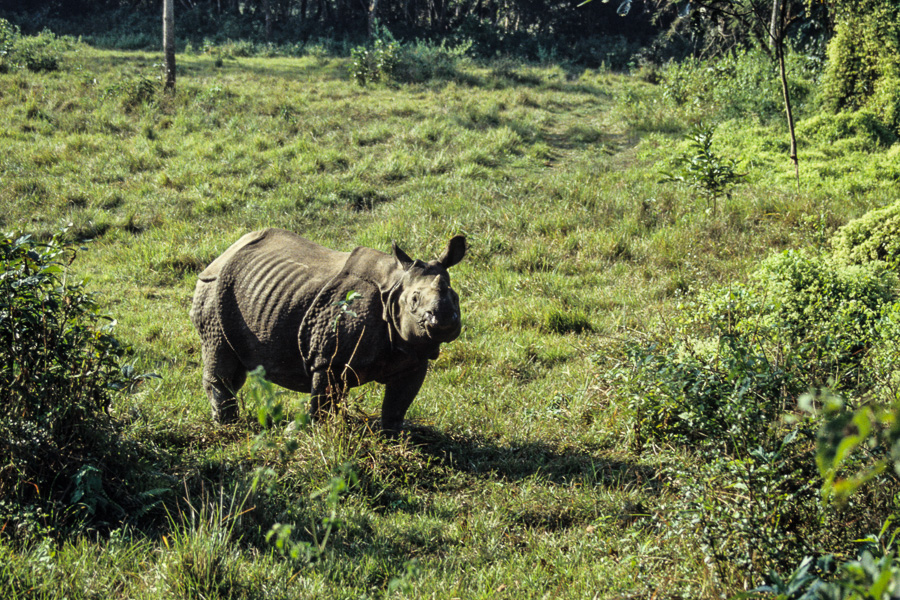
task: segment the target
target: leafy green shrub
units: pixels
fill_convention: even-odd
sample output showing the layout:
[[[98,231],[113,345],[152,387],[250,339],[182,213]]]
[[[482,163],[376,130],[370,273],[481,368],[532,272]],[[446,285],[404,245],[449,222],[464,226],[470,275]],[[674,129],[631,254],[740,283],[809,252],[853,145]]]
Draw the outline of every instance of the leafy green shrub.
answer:
[[[887,126],[871,110],[861,110],[854,112],[844,112],[836,114],[821,114],[798,123],[797,130],[798,135],[801,139],[810,138],[825,144],[832,144],[842,139],[855,138],[859,140],[858,148],[871,150],[892,145],[897,139],[897,135]]]
[[[775,61],[760,50],[744,50],[734,54],[708,60],[689,59],[681,62],[670,62],[661,70],[664,97],[678,106],[690,105],[707,113],[707,117],[720,119],[741,118],[753,115],[764,122],[782,118],[784,113],[783,95]],[[794,107],[801,109],[811,96],[815,86],[815,71],[809,60],[804,54],[790,50],[786,54],[786,66],[789,89]]]
[[[890,304],[896,296],[897,277],[888,271],[884,264],[842,265],[825,256],[802,251],[789,251],[772,256],[763,263],[755,275],[760,290],[769,297],[770,307],[765,320],[770,327],[778,327],[805,358],[812,363],[828,364],[831,359],[838,365],[858,362],[860,351],[870,346],[876,335],[875,327],[882,308]]]
[[[874,261],[883,261],[895,269],[900,268],[900,201],[886,207],[872,211],[860,218],[850,222],[838,230],[831,240],[834,257],[845,264],[864,264]]]
[[[734,160],[719,156],[712,149],[713,126],[700,124],[691,131],[688,151],[674,161],[675,170],[663,173],[662,182],[675,182],[684,184],[703,193],[708,209],[715,213],[718,199],[724,195],[729,197],[731,188],[744,180],[745,176],[736,172],[736,164]]]
[[[80,462],[88,455],[113,393],[130,386],[135,380],[133,371],[121,369],[120,363],[127,350],[112,334],[114,322],[103,316],[92,294],[87,292],[83,283],[73,280],[67,270],[76,255],[76,249],[64,243],[59,234],[46,244],[39,244],[28,236],[17,237],[6,235],[0,238],[0,395],[3,399],[3,416],[0,423],[0,497],[34,499],[35,495],[52,496],[54,490],[69,489],[67,500],[76,503],[83,499],[71,495],[72,490],[91,490],[96,481]]]
[[[13,50],[15,41],[19,36],[19,29],[4,19],[0,18],[0,73],[5,73],[12,67],[11,58],[11,54]]]
[[[439,44],[418,41],[413,44],[408,44],[401,47],[393,71],[393,78],[397,81],[403,83],[420,83],[435,79],[453,79],[458,76],[460,64],[464,61],[471,46],[471,42],[463,42],[454,46],[443,41]]]
[[[900,589],[900,557],[896,546],[899,530],[888,531],[892,521],[888,519],[878,536],[870,536],[862,542],[856,558],[838,564],[833,555],[822,556],[817,559],[811,556],[806,556],[789,576],[783,577],[773,570],[769,575],[767,584],[754,589],[751,593],[774,600],[836,599],[843,600],[879,600],[896,598]]]
[[[842,3],[837,15],[835,33],[828,45],[828,63],[823,79],[823,93],[825,106],[833,112],[858,110],[866,108],[879,117],[885,125],[900,133],[900,53],[900,6],[891,0],[865,0],[861,2]]]
[[[45,30],[37,36],[29,37],[22,37],[16,45],[15,55],[29,71],[36,72],[58,70],[63,48],[52,32]]]
[[[858,265],[843,265],[827,256],[800,251],[790,251],[774,255],[765,261],[754,275],[758,296],[768,298],[762,322],[787,351],[797,356],[798,364],[803,366],[808,386],[820,387],[866,386],[870,384],[868,374],[861,370],[862,360],[878,338],[877,325],[882,309],[893,302],[897,293],[897,277],[881,263]]]
[[[744,447],[739,456],[717,455],[696,467],[675,471],[676,515],[670,535],[683,535],[685,528],[699,540],[701,549],[707,562],[715,567],[721,580],[727,580],[731,569],[737,569],[743,577],[758,578],[774,569],[789,568],[814,549],[822,538],[820,527],[824,520],[823,509],[815,482],[815,468],[808,426],[790,430],[783,438],[773,438],[764,445]]]
[[[665,337],[651,345],[631,348],[629,355],[630,374],[623,374],[634,410],[638,444],[647,436],[680,443],[719,439],[764,440],[769,434],[769,425],[804,392],[813,387],[870,386],[875,383],[863,359],[880,337],[878,326],[882,312],[896,297],[897,278],[880,263],[844,266],[824,256],[792,251],[776,254],[763,262],[748,285],[710,289],[683,305],[681,315]]]
[[[412,44],[401,45],[386,28],[376,26],[374,41],[371,46],[359,46],[351,50],[350,74],[361,86],[371,82],[380,82],[393,81],[401,83],[420,83],[435,79],[453,79],[459,75],[459,68],[470,49],[471,42],[466,41],[456,44],[448,44],[446,40],[438,44],[419,40]]]
[[[891,129],[893,133],[900,136],[900,60],[886,64],[882,77],[875,83],[875,88],[868,106],[872,110],[878,115],[880,122]]]
[[[784,365],[772,360],[754,339],[743,336],[723,336],[719,346],[707,344],[697,339],[686,339],[678,343],[660,343],[644,347],[632,347],[629,352],[630,376],[625,376],[625,388],[634,414],[635,444],[639,449],[648,438],[680,444],[721,444],[732,445],[734,440],[763,440],[768,434],[769,426],[779,412],[782,393],[798,393],[802,388],[801,382],[791,378]]]
[[[890,410],[893,405],[895,410],[900,409],[897,402],[900,397],[900,343],[900,303],[894,303],[888,306],[883,307],[880,318],[876,324],[877,340],[872,349],[866,356],[864,368],[870,373],[874,381],[875,386],[872,391],[873,398],[884,407]],[[896,437],[900,440],[900,418],[893,418]],[[900,446],[892,449],[895,454],[895,459],[900,463]]]
[[[772,569],[787,569],[827,542],[844,546],[847,537],[836,537],[833,518],[838,518],[821,499],[819,474],[835,480],[835,475],[861,481],[879,475],[889,464],[886,454],[900,455],[900,426],[893,436],[867,437],[876,419],[849,410],[818,433],[818,449],[814,442],[821,420],[803,415],[800,408],[818,409],[824,396],[808,396],[807,390],[831,386],[855,397],[866,397],[896,371],[896,344],[900,339],[900,317],[887,319],[895,307],[897,278],[881,263],[847,266],[822,253],[782,252],[764,261],[745,285],[709,288],[681,305],[680,312],[653,344],[631,347],[627,366],[617,372],[635,415],[635,442],[639,448],[645,441],[690,446],[711,457],[686,472],[673,469],[673,535],[686,531],[700,538],[702,550],[723,581],[734,577],[734,571],[757,578]],[[860,518],[870,519],[875,510],[868,508]],[[886,347],[893,351],[882,357],[878,353]]]
[[[24,68],[33,72],[54,71],[59,68],[62,54],[69,49],[71,44],[65,39],[58,38],[55,34],[46,29],[36,36],[21,36],[19,28],[0,18],[0,73],[19,68]]]
[[[387,81],[392,78],[400,50],[400,44],[393,37],[387,29],[376,26],[376,30],[374,34],[374,41],[371,47],[359,46],[351,50],[350,74],[360,85],[364,86],[368,83],[373,82]]]

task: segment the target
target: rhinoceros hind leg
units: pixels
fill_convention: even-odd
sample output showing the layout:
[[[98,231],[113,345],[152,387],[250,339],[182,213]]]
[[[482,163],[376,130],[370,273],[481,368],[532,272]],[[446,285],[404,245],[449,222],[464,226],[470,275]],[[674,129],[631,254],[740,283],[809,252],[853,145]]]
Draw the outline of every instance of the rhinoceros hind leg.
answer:
[[[203,351],[204,369],[203,378],[203,386],[209,399],[214,420],[220,424],[234,423],[238,417],[238,404],[235,394],[242,387],[246,380],[247,370],[230,348],[226,346],[209,352]]]

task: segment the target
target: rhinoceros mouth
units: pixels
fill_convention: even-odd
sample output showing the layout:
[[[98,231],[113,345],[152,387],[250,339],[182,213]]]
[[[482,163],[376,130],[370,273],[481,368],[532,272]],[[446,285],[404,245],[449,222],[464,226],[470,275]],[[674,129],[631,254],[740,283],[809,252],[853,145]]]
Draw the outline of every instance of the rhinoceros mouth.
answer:
[[[439,341],[448,341],[456,338],[459,334],[461,329],[461,325],[458,312],[454,311],[450,318],[442,321],[431,311],[427,311],[420,321],[420,326],[427,337]]]

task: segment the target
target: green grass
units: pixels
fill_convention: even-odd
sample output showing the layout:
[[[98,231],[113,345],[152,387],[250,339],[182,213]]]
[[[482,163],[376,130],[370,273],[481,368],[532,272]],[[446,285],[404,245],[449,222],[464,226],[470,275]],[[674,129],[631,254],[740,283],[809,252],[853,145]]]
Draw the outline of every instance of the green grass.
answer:
[[[517,76],[470,64],[463,79],[399,86],[357,86],[348,78],[347,61],[327,58],[243,58],[216,63],[210,55],[179,55],[178,91],[169,97],[156,90],[159,55],[77,48],[57,72],[0,74],[0,228],[49,236],[66,225],[73,240],[94,239],[73,265],[74,273],[90,277],[139,367],[162,376],[111,406],[122,437],[139,449],[134,472],[147,474],[131,495],[164,487],[163,504],[107,519],[69,537],[45,530],[36,517],[32,534],[0,541],[0,583],[8,597],[205,598],[351,598],[387,596],[392,584],[409,598],[571,598],[708,597],[736,593],[749,583],[741,572],[712,569],[695,536],[669,528],[674,498],[672,468],[703,462],[684,448],[647,447],[635,453],[630,408],[607,373],[627,340],[639,339],[666,320],[682,297],[713,282],[737,281],[773,250],[814,244],[850,218],[897,200],[898,151],[809,142],[801,147],[801,184],[798,192],[782,126],[730,120],[716,130],[716,150],[735,159],[749,178],[710,216],[703,198],[660,181],[660,170],[685,148],[684,135],[703,115],[665,102],[658,88],[627,76],[587,71],[575,80],[554,67],[529,67]],[[377,385],[356,389],[351,396],[351,423],[272,435],[296,440],[300,448],[290,456],[251,449],[259,429],[251,415],[235,428],[216,428],[200,385],[200,342],[187,317],[197,273],[242,234],[266,226],[283,227],[341,251],[361,245],[387,250],[394,239],[413,257],[432,259],[456,232],[468,235],[470,254],[452,273],[464,313],[464,334],[444,349],[410,411],[411,439],[393,443],[368,433],[362,422],[381,405]],[[343,524],[313,564],[282,557],[263,537],[274,522],[295,522],[304,540],[327,512],[323,498],[310,498],[347,462],[361,477],[337,508]],[[251,492],[252,472],[263,465],[275,470],[272,486]],[[285,394],[289,415],[300,414],[307,398]]]

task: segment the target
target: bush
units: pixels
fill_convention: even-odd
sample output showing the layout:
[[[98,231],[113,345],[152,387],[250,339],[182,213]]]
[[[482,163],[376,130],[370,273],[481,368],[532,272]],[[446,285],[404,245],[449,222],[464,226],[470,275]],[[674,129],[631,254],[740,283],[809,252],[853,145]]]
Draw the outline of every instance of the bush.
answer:
[[[831,112],[854,111],[864,108],[868,109],[896,133],[900,134],[900,35],[900,7],[891,0],[866,0],[858,3],[844,3],[843,11],[839,12],[834,35],[828,45],[828,63],[823,79],[824,104]]]
[[[883,261],[895,270],[900,268],[900,201],[884,208],[872,211],[860,218],[850,222],[837,231],[831,240],[835,258],[844,263],[854,265],[865,264],[874,261]]]
[[[22,36],[17,27],[0,17],[0,74],[14,69],[25,68],[33,72],[54,71],[59,68],[62,54],[69,49],[71,45],[67,40],[58,38],[50,31],[46,29],[36,36]]]
[[[677,105],[689,104],[709,112],[708,118],[724,119],[743,118],[752,115],[764,122],[783,118],[784,112],[783,96],[776,63],[761,50],[745,50],[732,55],[710,60],[689,59],[679,63],[671,62],[662,69],[662,84],[665,97]],[[786,65],[789,89],[795,110],[801,112],[804,105],[811,96],[814,88],[815,71],[807,56],[789,50],[786,54]]]
[[[812,387],[865,388],[875,384],[864,360],[870,348],[882,338],[879,327],[882,313],[896,298],[897,278],[880,263],[847,266],[837,263],[826,256],[791,251],[774,255],[761,264],[748,285],[712,288],[681,307],[682,312],[667,336],[648,346],[634,347],[629,352],[630,375],[625,376],[634,410],[638,443],[649,436],[675,443],[733,440],[763,443],[770,433],[770,427],[785,409],[794,409],[798,396]]]
[[[799,123],[797,127],[798,136],[802,138],[811,138],[829,146],[842,139],[855,138],[859,141],[858,147],[870,151],[889,146],[897,140],[897,135],[879,119],[877,115],[868,110],[863,110],[855,112],[844,112],[836,114],[821,114]]]
[[[896,598],[900,589],[900,559],[895,543],[900,530],[895,529],[891,533],[889,519],[878,536],[872,535],[862,541],[856,558],[837,564],[834,556],[806,557],[790,575],[782,578],[776,570],[769,574],[769,583],[752,591],[762,597],[778,600],[807,599],[825,599],[860,600]]]
[[[471,42],[463,42],[457,45],[450,45],[443,41],[439,44],[418,41],[414,43],[402,46],[392,75],[396,81],[403,83],[420,83],[435,79],[452,79],[458,76],[459,68],[471,46]]]
[[[635,442],[639,449],[648,438],[675,444],[711,445],[733,449],[735,441],[762,443],[769,434],[769,428],[780,412],[783,395],[797,394],[804,388],[801,381],[791,377],[785,364],[770,357],[758,341],[749,336],[723,335],[718,342],[691,337],[680,340],[663,340],[647,347],[633,347],[629,353],[632,376],[627,378],[626,388],[635,419]]]
[[[92,294],[87,292],[82,282],[74,281],[66,270],[76,256],[76,247],[65,244],[59,235],[41,245],[28,236],[17,237],[0,235],[0,395],[3,401],[3,415],[0,422],[0,497],[24,502],[48,499],[73,503],[83,501],[71,492],[96,488],[99,470],[84,463],[99,443],[97,437],[113,393],[134,383],[133,373],[119,365],[127,349],[111,334],[114,322],[103,316]]]
[[[815,481],[815,466],[809,428],[804,424],[780,439],[769,440],[766,446],[743,447],[740,457],[716,455],[692,469],[674,469],[676,494],[674,524],[668,535],[682,536],[686,528],[698,540],[705,560],[715,568],[721,581],[727,580],[735,568],[742,578],[758,579],[772,570],[791,567],[823,541],[821,528],[827,520]]]
[[[364,86],[371,82],[387,81],[392,78],[400,49],[400,45],[386,28],[377,27],[373,35],[375,39],[371,47],[359,46],[351,50],[351,60],[350,71],[351,75],[360,85]]]
[[[11,65],[10,60],[10,55],[13,50],[15,41],[19,36],[19,29],[4,19],[0,18],[0,73],[8,71]]]
[[[821,501],[819,473],[823,464],[837,464],[839,476],[866,482],[884,470],[887,452],[900,456],[897,436],[865,440],[866,423],[851,412],[829,421],[805,414],[803,409],[819,410],[826,395],[807,394],[808,390],[830,386],[850,398],[870,400],[872,393],[892,395],[898,388],[895,376],[900,324],[900,308],[895,303],[897,278],[881,263],[847,266],[822,253],[782,252],[764,261],[745,285],[710,288],[680,306],[678,315],[652,344],[630,348],[628,365],[617,373],[633,409],[637,447],[648,441],[690,447],[706,458],[691,470],[672,466],[671,535],[697,536],[708,563],[714,566],[720,579],[759,577],[773,569],[791,568],[805,555],[828,546],[842,551],[868,522],[885,517],[878,508],[850,509],[855,519],[852,528],[840,511]],[[823,448],[839,448],[839,460],[823,461]],[[881,484],[871,493],[893,498],[892,487]]]
[[[471,46],[471,42],[462,42],[453,46],[442,41],[439,45],[419,40],[412,44],[401,45],[386,28],[376,26],[375,39],[371,46],[359,46],[351,50],[350,74],[361,86],[373,82],[423,83],[433,79],[451,79],[457,77],[459,65],[464,59]]]
[[[769,328],[779,328],[798,350],[811,361],[816,357],[826,360],[830,357],[841,362],[848,360],[855,362],[858,351],[869,346],[876,336],[875,329],[882,307],[890,305],[896,296],[897,277],[879,263],[844,265],[832,260],[829,256],[800,251],[789,251],[772,256],[765,261],[755,275],[759,290],[769,298],[770,305],[765,320]]]

